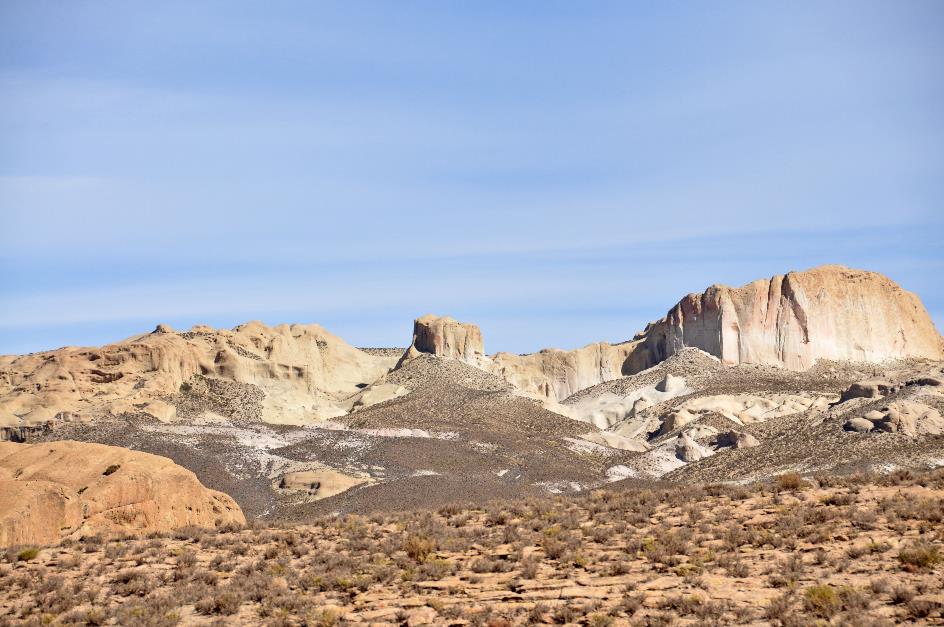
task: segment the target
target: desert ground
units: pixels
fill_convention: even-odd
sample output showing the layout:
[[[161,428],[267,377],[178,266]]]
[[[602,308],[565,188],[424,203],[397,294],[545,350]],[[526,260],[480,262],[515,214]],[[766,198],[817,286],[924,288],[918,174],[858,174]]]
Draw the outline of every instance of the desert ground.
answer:
[[[884,476],[814,477],[783,475],[773,482],[740,486],[713,484],[694,487],[640,487],[627,483],[581,495],[502,500],[365,516],[354,514],[313,519],[302,525],[256,525],[209,530],[190,528],[144,536],[88,537],[44,549],[8,549],[0,566],[0,624],[270,625],[405,624],[491,625],[536,624],[645,625],[699,624],[848,625],[944,624],[944,523],[944,471],[919,474],[903,471]]]

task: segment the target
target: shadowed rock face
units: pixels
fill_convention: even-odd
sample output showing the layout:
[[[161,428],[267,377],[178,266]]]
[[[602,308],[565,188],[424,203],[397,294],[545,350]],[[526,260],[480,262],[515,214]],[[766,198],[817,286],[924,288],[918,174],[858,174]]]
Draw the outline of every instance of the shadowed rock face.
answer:
[[[837,266],[825,266],[806,271],[791,273],[753,282],[740,288],[712,286],[702,294],[691,294],[682,299],[664,318],[651,324],[637,339],[638,345],[629,358],[626,371],[637,372],[656,364],[686,347],[699,348],[719,358],[726,364],[755,363],[800,370],[808,368],[818,359],[826,359],[874,362],[904,358],[944,359],[942,340],[920,300],[883,275]]]

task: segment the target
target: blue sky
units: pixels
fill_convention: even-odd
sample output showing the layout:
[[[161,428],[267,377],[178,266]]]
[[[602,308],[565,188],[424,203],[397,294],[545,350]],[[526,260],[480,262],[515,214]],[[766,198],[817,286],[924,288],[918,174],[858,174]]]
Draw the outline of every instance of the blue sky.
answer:
[[[0,9],[0,354],[117,340],[165,322],[183,328],[199,322],[228,327],[244,321],[318,322],[357,345],[406,345],[414,316],[434,311],[481,324],[488,350],[524,351],[627,339],[687,293],[832,262],[884,272],[922,298],[940,328],[944,328],[944,113],[944,6],[939,2],[431,2],[69,2],[5,0]]]

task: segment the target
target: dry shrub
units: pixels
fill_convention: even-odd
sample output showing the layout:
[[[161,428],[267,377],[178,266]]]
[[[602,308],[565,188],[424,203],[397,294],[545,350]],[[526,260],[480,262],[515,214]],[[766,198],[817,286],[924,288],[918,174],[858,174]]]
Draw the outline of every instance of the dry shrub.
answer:
[[[806,486],[806,483],[800,474],[795,472],[789,472],[777,476],[776,481],[776,485],[779,490],[786,491],[796,491]]]
[[[809,588],[805,591],[803,599],[803,605],[805,610],[817,616],[824,618],[829,619],[839,612],[842,606],[840,598],[836,591],[831,587],[827,585],[817,585]]]
[[[435,539],[425,535],[418,535],[410,534],[403,543],[403,549],[410,558],[419,563],[426,561],[430,554],[437,549],[437,544]]]
[[[206,614],[212,614],[231,615],[236,613],[242,603],[242,597],[236,592],[230,589],[221,591],[208,598],[202,599],[195,604],[195,609],[199,612]]]
[[[926,542],[919,542],[900,550],[898,558],[905,570],[912,572],[919,570],[925,570],[933,568],[942,561],[942,557],[937,547]]]

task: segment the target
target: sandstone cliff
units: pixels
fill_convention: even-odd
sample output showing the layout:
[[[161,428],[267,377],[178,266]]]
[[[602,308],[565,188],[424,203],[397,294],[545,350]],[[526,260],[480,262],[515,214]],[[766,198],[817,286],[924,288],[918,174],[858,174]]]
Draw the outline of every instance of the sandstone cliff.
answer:
[[[61,441],[35,444],[0,443],[0,546],[27,544],[54,544],[66,537],[117,531],[137,532],[166,531],[186,526],[214,527],[229,523],[245,524],[245,519],[238,505],[228,495],[205,488],[192,473],[163,457],[106,445]]]
[[[653,366],[685,347],[696,347],[718,357],[726,364],[752,363],[779,366],[800,371],[812,366],[818,358],[871,362],[903,358],[944,359],[944,345],[927,312],[918,298],[881,274],[835,266],[824,266],[801,272],[794,272],[756,281],[739,288],[712,286],[703,293],[687,295],[662,319],[653,323],[639,336],[625,369],[632,373]]]

